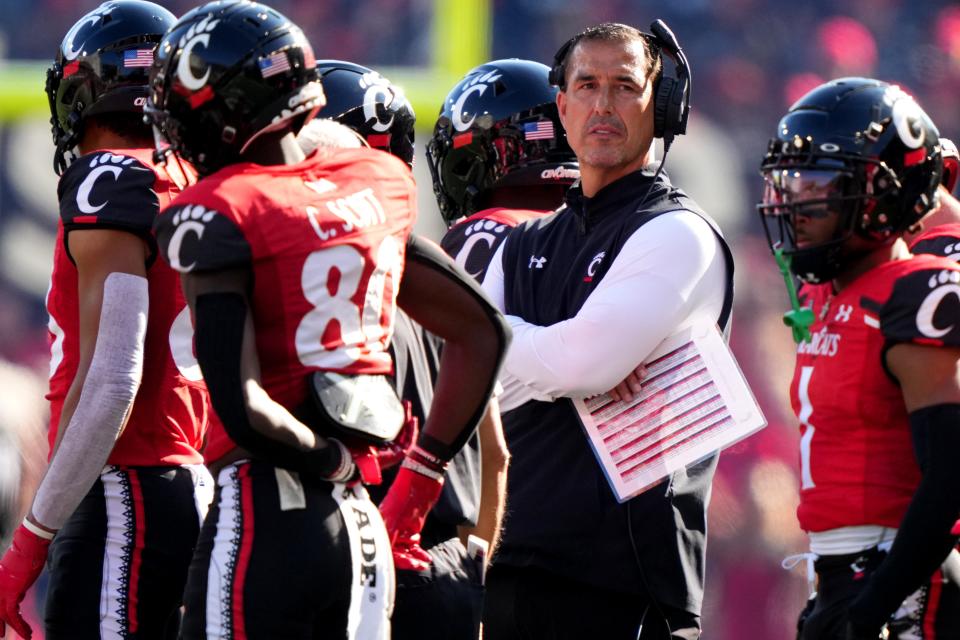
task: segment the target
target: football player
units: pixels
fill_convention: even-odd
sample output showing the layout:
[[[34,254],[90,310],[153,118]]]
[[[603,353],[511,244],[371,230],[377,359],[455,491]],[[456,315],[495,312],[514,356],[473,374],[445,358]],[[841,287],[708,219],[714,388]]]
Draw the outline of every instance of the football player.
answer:
[[[484,502],[481,506],[481,478],[495,481],[506,473],[506,454],[497,411],[487,411],[476,432],[449,463],[439,501],[427,518],[420,544],[432,561],[397,566],[397,594],[391,623],[393,639],[476,638],[479,632],[482,597],[482,563],[471,557],[458,534],[458,528],[468,528],[486,541],[492,539],[493,531],[476,531],[479,512],[502,514],[503,492],[483,496]],[[298,142],[308,156],[313,152],[326,132],[325,117],[350,127],[371,146],[390,152],[413,167],[415,114],[400,89],[371,69],[348,62],[324,59],[317,64],[327,102],[315,118],[298,135]],[[423,423],[432,400],[441,358],[442,342],[398,309],[389,349],[394,363],[394,385],[419,425]],[[369,487],[370,496],[377,502],[381,501],[396,475],[392,470],[383,471],[384,484]],[[385,460],[380,451],[377,459]]]
[[[6,624],[27,639],[32,633],[19,614],[19,603],[47,560],[50,574],[45,612],[46,638],[164,638],[176,635],[181,597],[195,540],[213,488],[199,453],[206,423],[207,396],[192,353],[190,316],[175,273],[156,258],[157,248],[150,232],[155,217],[190,180],[190,170],[183,164],[154,165],[151,129],[142,122],[149,70],[155,46],[176,18],[161,6],[141,0],[112,0],[84,16],[66,33],[48,77],[46,88],[52,115],[60,215],[51,286],[47,300],[51,341],[50,392],[50,464],[28,514],[0,563],[0,636]]]
[[[305,159],[294,135],[325,103],[312,51],[301,30],[268,6],[247,2],[214,2],[191,11],[170,30],[158,49],[148,110],[173,152],[192,160],[204,178],[182,194],[157,222],[157,233],[164,256],[182,276],[195,315],[197,355],[218,414],[236,447],[220,459],[216,504],[204,524],[187,587],[184,637],[312,638],[317,636],[387,638],[393,579],[388,544],[397,563],[429,558],[418,544],[424,519],[441,492],[445,465],[470,435],[486,405],[508,337],[503,321],[482,295],[435,247],[410,235],[415,211],[415,189],[409,167],[389,154],[363,148],[320,151]],[[364,443],[390,441],[404,420],[399,401],[382,376],[392,370],[387,348],[395,303],[447,342],[436,398],[429,417],[381,507],[385,531],[358,480],[350,448],[361,452]]]
[[[483,281],[488,265],[510,230],[526,220],[545,216],[561,205],[566,191],[579,177],[579,164],[568,144],[556,107],[557,88],[549,83],[549,68],[539,63],[521,59],[503,59],[489,62],[472,69],[451,90],[445,99],[426,151],[439,209],[449,228],[440,245],[479,282]],[[501,412],[514,408],[537,395],[506,374],[501,380],[504,388],[498,399]],[[481,515],[484,530],[492,532],[491,556],[498,540],[501,514],[487,512]],[[493,491],[488,477],[484,489],[488,494]]]
[[[799,522],[809,534],[820,586],[799,631],[801,639],[855,639],[960,637],[960,556],[952,550],[957,541],[955,523],[960,512],[960,469],[953,458],[960,445],[960,331],[955,321],[960,310],[960,264],[940,256],[911,254],[902,236],[935,205],[943,171],[942,151],[937,129],[913,99],[896,86],[869,79],[850,78],[828,82],[802,97],[781,120],[761,167],[766,189],[760,209],[773,252],[804,282],[799,299],[808,306],[788,316],[800,337],[790,398],[801,425]]]

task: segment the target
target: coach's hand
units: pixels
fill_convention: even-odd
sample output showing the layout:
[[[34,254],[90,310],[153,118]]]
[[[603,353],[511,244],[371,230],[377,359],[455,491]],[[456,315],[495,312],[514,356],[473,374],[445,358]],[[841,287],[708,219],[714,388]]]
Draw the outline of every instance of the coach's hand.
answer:
[[[30,639],[33,631],[23,618],[20,611],[20,605],[27,591],[34,583],[43,569],[51,540],[40,537],[21,524],[14,533],[12,544],[0,561],[0,637],[4,636],[7,624],[22,637]]]
[[[417,455],[418,449],[414,448],[410,455],[403,462],[397,476],[380,506],[380,510],[392,545],[395,569],[421,571],[429,568],[431,561],[430,555],[420,547],[420,535],[427,515],[439,498],[443,484],[443,473],[427,467]]]

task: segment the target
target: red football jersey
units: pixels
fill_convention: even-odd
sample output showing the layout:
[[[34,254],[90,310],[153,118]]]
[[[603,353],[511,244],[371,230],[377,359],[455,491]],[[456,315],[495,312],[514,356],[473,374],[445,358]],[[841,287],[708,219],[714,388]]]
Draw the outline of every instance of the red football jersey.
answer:
[[[498,208],[492,208],[478,212],[471,216],[460,221],[449,229],[441,241],[441,245],[445,252],[479,282],[483,281],[488,266],[500,245],[514,227],[527,220],[548,215],[551,211]]]
[[[914,455],[908,418],[899,386],[885,369],[883,354],[890,345],[903,342],[931,345],[960,346],[960,266],[952,260],[921,254],[910,259],[886,263],[864,274],[835,296],[830,285],[806,286],[801,290],[802,301],[812,304],[817,320],[811,328],[812,339],[798,346],[795,374],[791,387],[791,400],[801,428],[801,498],[797,517],[803,530],[819,532],[847,526],[866,525],[898,527],[921,478]]]
[[[156,231],[163,255],[174,268],[186,273],[245,267],[253,269],[251,302],[263,387],[275,401],[292,410],[308,399],[308,374],[319,369],[347,373],[389,374],[393,369],[387,346],[392,331],[397,290],[403,267],[406,242],[416,217],[415,186],[408,166],[383,151],[350,148],[327,159],[316,155],[296,165],[264,166],[248,163],[231,165],[184,191],[157,220]],[[235,446],[221,429],[212,430],[206,452],[207,461],[216,460]]]
[[[77,159],[62,176],[58,188],[61,218],[59,225],[51,284],[47,299],[51,345],[50,385],[47,397],[51,404],[49,439],[52,454],[64,401],[76,373],[79,360],[78,272],[67,250],[66,235],[76,229],[120,229],[141,236],[153,247],[152,225],[160,209],[168,204],[187,180],[178,166],[167,168],[152,164],[152,150],[99,150]],[[163,263],[152,258],[148,264],[149,308],[142,379],[129,420],[108,459],[109,464],[139,466],[192,464],[202,462],[200,451],[207,421],[208,398],[192,349],[192,322],[176,273]]]
[[[911,252],[915,254],[928,254],[946,257],[955,261],[960,261],[960,223],[949,223],[936,226],[926,230],[913,241],[910,246]]]

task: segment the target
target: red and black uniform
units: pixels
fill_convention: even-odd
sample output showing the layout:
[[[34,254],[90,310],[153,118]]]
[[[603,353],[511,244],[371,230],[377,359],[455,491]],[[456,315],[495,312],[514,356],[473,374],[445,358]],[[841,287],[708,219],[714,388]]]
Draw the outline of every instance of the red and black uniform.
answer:
[[[476,213],[459,221],[448,230],[441,241],[441,248],[479,282],[483,281],[487,268],[500,245],[514,227],[527,220],[548,215],[551,211],[541,210],[529,210],[498,208],[490,208]]]
[[[104,229],[123,230],[143,238],[152,249],[147,265],[149,308],[142,379],[127,425],[117,441],[99,480],[55,539],[50,552],[51,579],[46,613],[47,637],[85,638],[111,632],[132,637],[156,637],[178,608],[189,561],[210,491],[200,452],[208,415],[208,397],[192,352],[190,316],[175,272],[156,259],[151,229],[159,210],[168,204],[188,179],[179,165],[164,168],[151,163],[152,150],[99,150],[77,159],[62,176],[58,189],[61,215],[47,306],[51,339],[50,389],[51,417],[49,436],[52,456],[58,433],[64,400],[76,374],[79,361],[79,306],[77,269],[68,250],[67,235],[74,231]]]
[[[405,248],[415,217],[415,186],[408,167],[388,154],[367,149],[341,150],[330,159],[314,156],[297,165],[263,166],[247,163],[230,165],[183,192],[158,220],[156,230],[163,256],[174,268],[188,274],[242,268],[253,273],[249,300],[263,387],[272,399],[297,414],[309,401],[309,376],[317,370],[350,374],[392,374],[392,363],[386,348],[392,332],[396,296],[404,262]],[[342,627],[350,637],[364,637],[364,626],[355,610],[362,606],[392,606],[392,592],[389,603],[369,603],[362,584],[361,558],[351,537],[357,530],[345,525],[345,499],[351,508],[377,510],[370,501],[353,496],[343,487],[256,460],[229,464],[219,474],[216,500],[201,533],[186,592],[185,637],[311,637]],[[219,428],[211,434],[208,459],[213,463],[236,446]],[[389,562],[389,547],[373,546],[377,562]]]
[[[960,223],[948,223],[935,226],[925,231],[915,238],[910,245],[910,251],[915,254],[926,254],[942,256],[955,261],[960,261]]]
[[[835,295],[830,284],[805,286],[801,291],[802,302],[812,305],[816,319],[811,329],[812,339],[798,346],[795,374],[791,387],[791,402],[801,424],[801,489],[798,516],[802,529],[816,534],[844,528],[869,526],[898,529],[922,477],[913,450],[909,420],[899,385],[883,364],[886,350],[898,343],[960,347],[959,301],[960,264],[925,254],[907,260],[893,261],[874,268]],[[844,609],[886,553],[876,548],[844,556],[821,556],[816,565],[820,578],[817,606],[805,624],[803,638],[833,637],[821,633],[829,626],[830,608]],[[946,581],[938,571],[920,593],[905,602],[896,622],[917,631],[919,638],[955,637],[960,631],[960,596],[956,582]]]

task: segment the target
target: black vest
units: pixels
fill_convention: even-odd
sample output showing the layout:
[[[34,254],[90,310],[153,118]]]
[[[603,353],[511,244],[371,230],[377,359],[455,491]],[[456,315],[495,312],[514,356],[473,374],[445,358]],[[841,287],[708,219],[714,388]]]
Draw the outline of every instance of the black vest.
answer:
[[[536,566],[589,584],[629,593],[649,594],[661,602],[699,614],[702,599],[705,559],[706,505],[718,456],[711,457],[673,476],[624,504],[618,503],[591,449],[571,401],[565,398],[552,402],[531,401],[503,415],[511,463],[503,538],[495,562],[511,566]],[[724,250],[727,268],[727,290],[719,325],[726,326],[732,302],[733,256],[712,220],[662,173],[655,183],[649,174],[634,172],[605,187],[593,198],[584,198],[577,185],[568,192],[566,205],[550,216],[522,224],[505,241],[503,256],[505,312],[544,327],[574,317],[628,240],[640,227],[661,214],[682,209],[694,212],[711,224]]]

